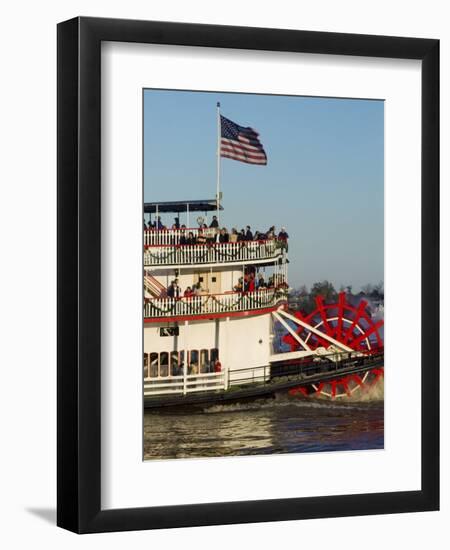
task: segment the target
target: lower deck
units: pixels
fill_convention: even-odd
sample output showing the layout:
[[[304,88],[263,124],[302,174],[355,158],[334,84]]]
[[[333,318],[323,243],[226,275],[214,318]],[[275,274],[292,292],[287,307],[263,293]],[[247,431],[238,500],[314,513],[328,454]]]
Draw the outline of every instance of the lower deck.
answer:
[[[169,379],[164,382],[153,380],[144,380],[144,408],[149,409],[197,405],[217,404],[225,402],[233,402],[252,399],[274,395],[278,392],[289,390],[300,385],[316,387],[315,384],[323,384],[335,380],[341,380],[345,377],[367,374],[375,369],[383,369],[385,356],[381,353],[373,356],[351,356],[344,360],[336,363],[325,360],[314,360],[299,362],[286,362],[261,368],[259,373],[255,376],[254,369],[245,369],[241,372],[236,374],[236,378],[227,378],[227,374],[223,372],[181,376]],[[333,397],[345,397],[342,392]],[[156,388],[158,393],[153,392]]]
[[[194,320],[172,323],[152,323],[144,325],[144,373],[145,395],[181,393],[186,394],[204,389],[226,389],[235,382],[247,380],[254,380],[269,374],[268,367],[272,353],[273,321],[270,313],[238,318],[229,317],[201,320]]]

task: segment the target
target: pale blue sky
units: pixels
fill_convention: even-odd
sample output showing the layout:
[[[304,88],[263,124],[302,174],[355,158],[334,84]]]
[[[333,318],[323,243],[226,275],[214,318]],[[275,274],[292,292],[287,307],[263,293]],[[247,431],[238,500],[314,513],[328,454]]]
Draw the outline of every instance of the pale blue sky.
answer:
[[[384,206],[384,102],[375,100],[360,100],[204,92],[144,90],[144,201],[214,199],[216,183],[216,150],[217,144],[216,103],[220,100],[222,114],[240,125],[253,127],[257,130],[268,157],[268,166],[251,165],[228,159],[222,159],[221,189],[223,193],[221,223],[229,229],[234,226],[240,229],[248,224],[254,229],[267,230],[270,225],[285,226],[289,234],[289,283],[293,287],[328,279],[336,286],[351,284],[356,291],[366,283],[376,283],[384,279]],[[173,224],[173,215],[166,215],[162,222]]]

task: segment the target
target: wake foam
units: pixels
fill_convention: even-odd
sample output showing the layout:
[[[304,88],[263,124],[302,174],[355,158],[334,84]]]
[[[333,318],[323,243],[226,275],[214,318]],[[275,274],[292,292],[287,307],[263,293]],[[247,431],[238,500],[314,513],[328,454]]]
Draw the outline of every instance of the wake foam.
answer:
[[[204,408],[202,412],[210,414],[240,412],[283,407],[313,408],[328,409],[326,408],[339,409],[358,408],[357,404],[365,404],[364,408],[371,403],[383,402],[384,398],[384,380],[380,379],[377,383],[367,389],[363,392],[358,391],[353,393],[351,397],[344,397],[333,400],[326,397],[304,397],[300,395],[290,396],[285,392],[277,393],[274,398],[259,399],[247,402],[241,402],[208,406]]]

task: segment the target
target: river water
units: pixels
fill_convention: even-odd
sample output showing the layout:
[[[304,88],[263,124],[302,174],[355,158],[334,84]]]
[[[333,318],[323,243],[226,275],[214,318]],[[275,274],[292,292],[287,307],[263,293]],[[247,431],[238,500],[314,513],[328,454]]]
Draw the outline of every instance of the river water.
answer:
[[[382,449],[384,445],[384,406],[382,381],[380,386],[373,389],[372,393],[354,401],[324,401],[279,395],[274,398],[246,403],[210,406],[198,411],[160,412],[147,411],[144,416],[144,459],[190,458],[265,454],[352,450]]]

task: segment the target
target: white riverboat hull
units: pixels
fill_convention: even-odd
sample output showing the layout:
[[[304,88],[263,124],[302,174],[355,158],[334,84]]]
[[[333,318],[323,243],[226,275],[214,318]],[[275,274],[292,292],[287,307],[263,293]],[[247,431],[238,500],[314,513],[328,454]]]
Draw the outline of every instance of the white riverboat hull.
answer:
[[[212,319],[193,320],[176,322],[158,322],[146,323],[144,327],[144,352],[147,356],[147,367],[152,364],[152,379],[156,373],[163,378],[166,373],[161,371],[161,364],[167,362],[166,358],[174,357],[177,353],[179,364],[186,362],[184,357],[192,357],[196,374],[209,372],[209,364],[213,355],[217,355],[221,364],[221,371],[226,374],[228,381],[260,377],[265,369],[266,375],[272,352],[272,319],[269,313],[235,317],[231,316]],[[170,331],[161,329],[176,328],[177,335],[163,335]],[[154,367],[157,360],[159,365],[159,371]]]

